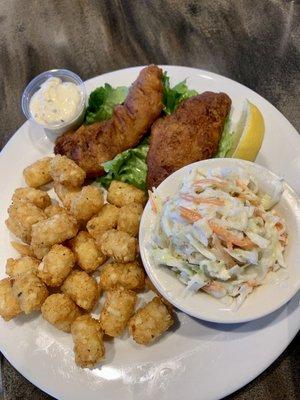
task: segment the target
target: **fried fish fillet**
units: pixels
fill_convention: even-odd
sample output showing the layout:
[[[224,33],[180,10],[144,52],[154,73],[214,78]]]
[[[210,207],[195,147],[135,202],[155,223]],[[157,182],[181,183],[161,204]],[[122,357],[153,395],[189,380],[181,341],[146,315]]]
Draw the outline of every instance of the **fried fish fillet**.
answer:
[[[153,124],[151,131],[150,147],[147,157],[148,172],[147,181],[148,188],[156,187],[171,174],[182,167],[199,160],[211,158],[217,152],[225,121],[229,113],[231,105],[231,100],[226,94],[222,93],[205,92],[182,102],[173,114],[158,120]]]
[[[115,107],[112,118],[106,121],[95,123],[91,125],[82,125],[75,133],[69,132],[58,138],[54,150],[55,154],[62,154],[73,160],[86,172],[88,177],[98,176],[103,173],[102,163],[112,159],[119,153],[136,145],[151,126],[154,121],[158,118],[162,110],[163,102],[162,70],[154,65],[150,65],[142,70],[137,79],[131,86],[127,97],[124,104]]]

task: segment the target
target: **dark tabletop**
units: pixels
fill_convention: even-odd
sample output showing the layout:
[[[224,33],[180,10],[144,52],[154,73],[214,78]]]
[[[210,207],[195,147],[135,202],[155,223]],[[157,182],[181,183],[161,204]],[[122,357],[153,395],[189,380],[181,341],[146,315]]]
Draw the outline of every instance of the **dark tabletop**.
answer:
[[[259,0],[205,0],[199,1],[143,0],[120,1],[56,0],[0,0],[0,143],[1,149],[25,119],[20,110],[20,96],[26,84],[35,76],[45,70],[64,67],[78,73],[84,80],[105,72],[131,66],[153,63],[191,66],[209,70],[227,76],[251,88],[274,104],[290,121],[300,131],[300,103],[299,99],[300,65],[300,5],[299,1]],[[237,400],[264,399],[293,400],[299,398],[300,388],[299,344],[294,341],[280,358],[266,371],[251,383],[228,398]],[[2,382],[5,399],[41,400],[50,398],[26,380],[2,357]]]

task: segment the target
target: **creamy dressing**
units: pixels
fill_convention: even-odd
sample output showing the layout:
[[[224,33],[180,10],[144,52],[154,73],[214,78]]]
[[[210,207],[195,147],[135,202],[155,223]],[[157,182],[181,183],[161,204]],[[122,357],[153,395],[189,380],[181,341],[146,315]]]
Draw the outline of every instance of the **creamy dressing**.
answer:
[[[36,93],[32,97],[29,105],[31,114],[38,123],[48,125],[54,125],[67,123],[73,120],[77,115],[82,99],[82,94],[78,85],[71,82],[64,82],[59,78],[55,77],[51,77],[44,82]]]

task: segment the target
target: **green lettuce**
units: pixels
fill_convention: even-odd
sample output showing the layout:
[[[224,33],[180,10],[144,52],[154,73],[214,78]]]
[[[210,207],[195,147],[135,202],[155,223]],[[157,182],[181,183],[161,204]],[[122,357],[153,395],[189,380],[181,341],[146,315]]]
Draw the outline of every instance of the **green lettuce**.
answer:
[[[132,149],[129,149],[119,154],[112,160],[106,162],[102,164],[106,173],[106,175],[97,179],[100,184],[106,188],[108,188],[112,180],[116,180],[128,183],[137,187],[143,190],[147,189],[146,188],[146,184],[147,170],[146,157],[149,149],[148,138],[145,138],[138,146]]]
[[[197,91],[188,89],[187,85],[185,80],[179,83],[172,88],[170,86],[170,79],[166,72],[164,72],[162,80],[163,82],[163,96],[164,112],[168,115],[174,112],[180,103],[182,101],[190,97],[197,95]]]
[[[219,144],[218,153],[214,156],[217,158],[223,158],[230,157],[232,148],[235,142],[236,135],[235,134],[231,129],[231,122],[229,118],[227,118],[225,122],[223,131]]]
[[[123,86],[114,88],[107,83],[105,85],[94,90],[90,95],[85,117],[85,124],[91,124],[95,122],[102,121],[108,119],[112,116],[114,107],[119,104],[122,104],[125,100],[128,92],[128,88]]]

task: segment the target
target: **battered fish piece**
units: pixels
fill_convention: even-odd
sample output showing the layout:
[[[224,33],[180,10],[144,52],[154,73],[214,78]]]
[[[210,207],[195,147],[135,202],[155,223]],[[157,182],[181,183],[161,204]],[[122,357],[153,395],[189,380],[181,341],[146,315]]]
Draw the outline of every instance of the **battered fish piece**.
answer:
[[[83,368],[92,367],[97,364],[100,360],[104,358],[105,350],[103,340],[103,334],[100,323],[89,315],[82,315],[73,322],[71,326],[71,331],[74,343],[74,347],[75,359],[77,365]]]
[[[95,279],[87,274],[85,271],[73,270],[64,282],[61,288],[62,292],[69,295],[70,297],[77,305],[85,310],[90,311],[94,306],[99,297],[100,291],[97,283]]]
[[[107,292],[107,297],[102,310],[100,317],[100,323],[104,333],[112,337],[116,337],[120,335],[126,327],[128,321],[134,312],[134,308],[136,303],[137,297],[136,293],[132,291],[121,288],[113,289]]]
[[[54,150],[55,154],[62,154],[73,160],[86,172],[89,177],[97,176],[103,174],[103,168],[101,164],[106,161],[111,160],[118,154],[125,150],[136,146],[155,120],[159,117],[163,107],[163,97],[162,70],[154,65],[150,65],[142,70],[137,79],[132,85],[124,104],[115,107],[112,118],[106,121],[99,122],[91,125],[82,125],[75,133],[69,132],[57,139]]]
[[[50,163],[52,158],[50,157],[44,157],[24,169],[23,174],[26,184],[31,187],[36,188],[46,184],[52,181],[52,178],[50,172]]]
[[[33,273],[29,272],[27,273],[15,278],[13,283],[12,290],[14,295],[18,300],[21,309],[26,315],[34,311],[39,310],[49,294],[46,285]]]
[[[44,257],[42,261],[38,267],[38,277],[48,286],[53,287],[57,287],[61,286],[63,282],[67,277],[71,271],[75,263],[75,257],[70,249],[62,245],[56,244],[51,249],[48,254]]]
[[[36,206],[42,209],[44,209],[49,206],[51,205],[51,200],[47,192],[33,188],[29,187],[25,187],[23,188],[17,188],[14,193],[12,199],[13,202],[24,201],[28,201],[32,203]]]
[[[50,166],[50,172],[52,177],[55,182],[58,182],[64,185],[74,187],[79,187],[83,185],[86,175],[85,173],[76,163],[65,156],[56,155],[51,161]]]
[[[12,289],[12,282],[13,281],[8,278],[3,278],[5,279],[0,280],[0,316],[6,321],[8,321],[17,316],[22,312],[16,297],[14,295]]]
[[[68,333],[71,332],[71,325],[75,319],[81,315],[81,311],[79,307],[74,303],[68,295],[59,293],[57,293],[49,296],[45,301],[41,308],[41,311],[44,319],[46,319],[49,323],[53,325],[58,329]]]
[[[180,104],[174,113],[155,122],[152,127],[149,151],[147,157],[148,172],[147,181],[148,188],[156,187],[165,179],[174,172],[184,166],[197,161],[210,158],[214,156],[218,149],[219,142],[221,137],[226,119],[230,111],[231,101],[227,94],[221,93],[205,92],[184,101]]]
[[[28,272],[31,272],[37,275],[39,262],[37,259],[28,256],[24,256],[17,259],[15,259],[11,258],[7,259],[6,268],[6,272],[11,278],[15,278],[24,274]]]
[[[105,262],[107,258],[100,250],[96,245],[95,240],[90,236],[88,232],[80,231],[76,237],[70,240],[70,244],[73,251],[76,257],[76,261],[80,268],[89,273],[93,272],[101,265]]]
[[[159,297],[155,297],[148,303],[144,307],[140,308],[134,316],[130,319],[129,324],[129,331],[133,338],[137,343],[147,345],[154,341],[173,325],[174,322],[172,316],[167,307]]]
[[[100,284],[103,290],[107,290],[121,286],[127,289],[135,290],[139,290],[144,288],[145,284],[145,274],[143,269],[138,261],[133,262],[125,263],[110,263],[104,266],[101,270],[100,280]]]

